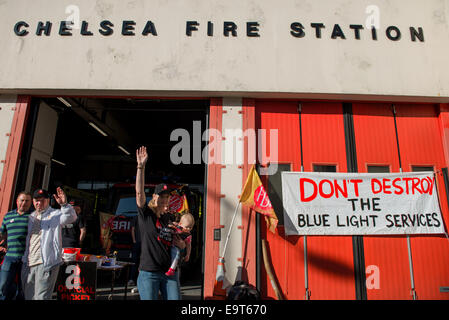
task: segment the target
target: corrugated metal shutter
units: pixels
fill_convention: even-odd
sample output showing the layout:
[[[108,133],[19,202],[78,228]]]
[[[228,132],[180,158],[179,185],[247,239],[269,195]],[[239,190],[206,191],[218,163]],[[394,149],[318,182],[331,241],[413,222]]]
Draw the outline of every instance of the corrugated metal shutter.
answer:
[[[354,103],[353,108],[354,127],[356,143],[358,172],[368,172],[367,165],[389,166],[390,172],[399,172],[399,163],[393,114],[391,104],[380,104]],[[371,274],[367,275],[380,276],[367,285],[367,296],[368,300],[377,299],[412,299],[411,292],[407,245],[405,237],[369,236],[364,236],[364,251],[366,267],[374,266],[377,275]]]
[[[355,287],[352,236],[308,236],[307,240],[308,252],[309,286],[312,300],[329,299],[355,299]],[[338,173],[347,171],[343,110],[341,103],[332,103],[314,102],[314,103],[302,103],[303,152],[304,156],[304,171],[313,171],[313,164],[335,165]]]
[[[435,106],[428,104],[396,104],[398,137],[403,171],[411,171],[413,166],[432,167],[436,170],[440,201],[446,226],[449,219],[449,213],[441,169],[445,164],[438,114]],[[307,237],[308,251],[308,276],[311,299],[355,299],[353,248],[351,237],[317,237]],[[302,144],[304,171],[312,171],[315,165],[335,165],[338,173],[347,171],[342,103],[309,102],[302,104]],[[357,157],[358,172],[368,172],[368,166],[383,166],[381,171],[388,167],[390,172],[398,172],[400,168],[393,113],[391,104],[373,103],[353,103],[352,107]],[[366,268],[374,265],[380,276],[379,288],[367,286],[367,299],[411,299],[411,281],[406,236],[364,236],[363,241]],[[410,236],[415,285],[418,299],[448,299],[447,293],[440,293],[440,287],[449,285],[449,241],[443,236]],[[291,163],[292,171],[300,171],[301,151],[300,147],[298,103],[290,101],[256,101],[256,128],[279,129],[279,163]],[[274,235],[264,230],[262,236],[268,239],[274,271],[284,293],[288,299],[304,299],[304,254],[303,237],[284,237],[282,225]],[[262,289],[266,297],[275,297],[265,273]]]
[[[304,299],[304,265],[302,241],[298,241],[300,237],[291,237],[285,238],[283,226],[278,227],[275,234],[267,232],[264,221],[262,219],[262,237],[267,239],[273,267],[273,271],[277,278],[280,288],[287,299]],[[278,129],[278,157],[280,163],[290,164],[293,171],[300,171],[300,150],[299,127],[299,117],[296,103],[290,102],[260,101],[256,101],[256,127],[265,130]],[[276,296],[270,284],[270,280],[262,267],[262,293],[264,297],[268,297],[275,298]],[[264,159],[258,162],[265,163]],[[282,215],[282,212],[276,214]]]
[[[396,104],[398,133],[402,163],[404,171],[411,171],[413,166],[433,166],[437,174],[440,202],[444,220],[447,228],[449,217],[443,178],[441,170],[445,163],[437,110],[434,105],[424,104]],[[443,236],[411,236],[411,243],[416,290],[418,299],[448,299],[448,293],[440,293],[440,286],[449,286],[449,242],[447,238]]]
[[[308,266],[309,286],[311,293],[311,299],[355,299],[352,238],[348,237],[308,237]],[[337,171],[346,172],[345,143],[342,110],[342,105],[338,103],[307,103],[302,105],[302,113],[304,166],[306,171],[313,171],[313,164],[327,164],[337,166]],[[292,163],[292,171],[300,171],[300,149],[298,103],[282,101],[256,101],[256,121],[258,128],[267,129],[273,128],[279,130],[279,163]],[[304,254],[303,237],[292,236],[284,238],[283,228],[279,226],[276,236],[266,232],[262,235],[267,237],[275,273],[284,293],[288,299],[305,299],[304,272]],[[265,275],[265,284],[262,288],[265,294],[270,297],[275,296]]]

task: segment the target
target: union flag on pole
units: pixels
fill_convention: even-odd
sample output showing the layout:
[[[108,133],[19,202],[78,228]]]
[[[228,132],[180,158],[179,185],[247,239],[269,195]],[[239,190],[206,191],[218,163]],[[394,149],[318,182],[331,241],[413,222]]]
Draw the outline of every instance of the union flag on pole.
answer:
[[[240,201],[243,205],[247,205],[255,211],[265,215],[265,219],[267,223],[267,226],[271,232],[275,233],[275,229],[278,223],[278,219],[267,194],[257,173],[254,164],[249,173],[241,194]]]

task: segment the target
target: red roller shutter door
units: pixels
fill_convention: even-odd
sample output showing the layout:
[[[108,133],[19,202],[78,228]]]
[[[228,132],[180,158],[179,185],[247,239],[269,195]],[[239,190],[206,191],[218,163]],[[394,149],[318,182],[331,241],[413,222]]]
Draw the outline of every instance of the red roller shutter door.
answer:
[[[308,238],[308,267],[309,287],[311,294],[311,299],[355,299],[352,237],[328,237],[314,236]],[[302,108],[303,145],[304,163],[305,171],[312,171],[314,164],[336,165],[339,172],[346,172],[345,144],[342,109],[341,103],[303,103]],[[300,171],[300,149],[298,103],[294,102],[256,101],[256,119],[257,127],[263,129],[279,129],[279,163],[292,163],[292,171]],[[283,227],[279,227],[275,235],[265,230],[263,234],[268,239],[274,271],[285,295],[289,299],[304,299],[305,288],[304,283],[304,256],[303,237],[291,236],[285,239]],[[274,293],[268,284],[269,280],[264,272],[265,291],[269,297],[274,297]]]
[[[283,226],[279,226],[274,234],[266,230],[265,220],[261,219],[262,233],[262,237],[267,239],[272,266],[281,290],[287,299],[304,299],[304,265],[302,241],[297,237],[291,237],[285,238]],[[280,163],[291,164],[291,169],[295,171],[300,171],[300,150],[299,127],[299,116],[297,110],[297,103],[289,102],[263,101],[256,101],[256,128],[267,129],[267,136],[270,129],[278,129],[278,158]],[[264,297],[276,298],[276,297],[264,268],[262,268],[262,293]],[[260,163],[264,163],[265,159],[259,160]],[[267,141],[271,140],[267,137]]]
[[[308,256],[309,286],[312,300],[333,299],[355,299],[355,287],[352,237],[348,236],[307,236]],[[304,171],[313,171],[313,164],[336,165],[338,172],[347,172],[344,125],[343,116],[343,108],[341,103],[334,103],[312,102],[302,104],[302,115]]]
[[[448,226],[449,216],[443,178],[440,169],[445,166],[445,162],[437,108],[435,105],[425,104],[396,104],[398,133],[403,171],[411,171],[413,166],[433,166],[437,173],[437,184],[439,191],[440,204],[446,228]],[[411,236],[411,244],[416,290],[418,299],[449,299],[448,294],[440,292],[440,286],[449,286],[449,241],[444,235],[439,236]]]
[[[412,171],[412,166],[432,166],[439,172],[444,165],[444,157],[437,110],[434,105],[426,104],[396,104],[398,137],[403,172]],[[389,165],[391,172],[399,172],[399,162],[392,109],[391,104],[381,104],[360,103],[353,104],[354,124],[359,172],[367,172],[367,165]],[[365,262],[366,266],[373,265],[378,267],[380,279],[380,289],[367,289],[368,299],[412,299],[408,252],[406,237],[402,236],[385,237],[381,236],[372,237],[364,236]],[[439,286],[446,286],[449,281],[449,274],[447,266],[449,262],[449,241],[443,236],[411,236],[412,262],[413,262],[415,287],[418,299],[448,299],[447,294],[439,292]],[[442,175],[438,172],[437,177],[440,201],[446,225],[448,220],[447,202]]]
[[[355,135],[357,156],[358,172],[367,172],[368,165],[388,165],[391,172],[399,172],[399,161],[395,135],[394,119],[390,104],[353,103],[353,109],[354,129]],[[365,267],[375,266],[379,276],[378,287],[374,287],[378,283],[368,281],[367,300],[380,299],[411,299],[410,290],[411,286],[408,259],[407,243],[405,237],[371,236],[363,236],[364,245]]]

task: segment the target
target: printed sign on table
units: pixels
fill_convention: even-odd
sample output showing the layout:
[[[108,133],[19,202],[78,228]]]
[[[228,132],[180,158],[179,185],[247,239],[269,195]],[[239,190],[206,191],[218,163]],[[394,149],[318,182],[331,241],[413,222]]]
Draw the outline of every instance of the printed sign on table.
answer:
[[[59,270],[58,276],[56,284],[57,298],[59,300],[95,300],[96,286],[96,282],[97,262],[78,262],[74,261],[62,264]]]
[[[444,226],[439,204],[435,178],[433,172],[395,173],[382,174],[356,173],[324,173],[302,172],[282,172],[282,187],[285,231],[287,235],[374,235],[397,234],[444,234]]]

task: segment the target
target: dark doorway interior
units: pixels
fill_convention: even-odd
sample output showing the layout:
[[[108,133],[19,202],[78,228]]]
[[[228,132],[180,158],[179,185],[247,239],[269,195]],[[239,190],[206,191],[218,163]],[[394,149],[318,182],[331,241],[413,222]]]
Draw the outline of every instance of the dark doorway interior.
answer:
[[[177,185],[187,185],[192,196],[189,200],[192,212],[197,219],[194,232],[191,261],[182,268],[181,284],[201,285],[202,277],[203,216],[204,199],[205,163],[193,164],[193,130],[200,125],[202,134],[206,128],[206,122],[209,105],[209,100],[143,99],[113,99],[57,97],[54,98],[34,98],[33,106],[38,107],[36,100],[43,101],[58,113],[58,121],[50,170],[49,191],[53,193],[57,186],[63,186],[71,197],[88,199],[83,209],[89,230],[82,251],[93,254],[104,254],[100,240],[100,212],[115,214],[117,207],[117,186],[128,186],[127,191],[132,196],[136,172],[135,150],[142,145],[147,147],[149,155],[146,173],[146,183],[155,184],[162,182]],[[178,136],[172,142],[170,137],[175,128],[190,134],[190,164],[174,164],[170,157],[170,151],[182,139]],[[127,252],[120,257],[125,260],[131,256]],[[201,141],[201,151],[207,142]]]

